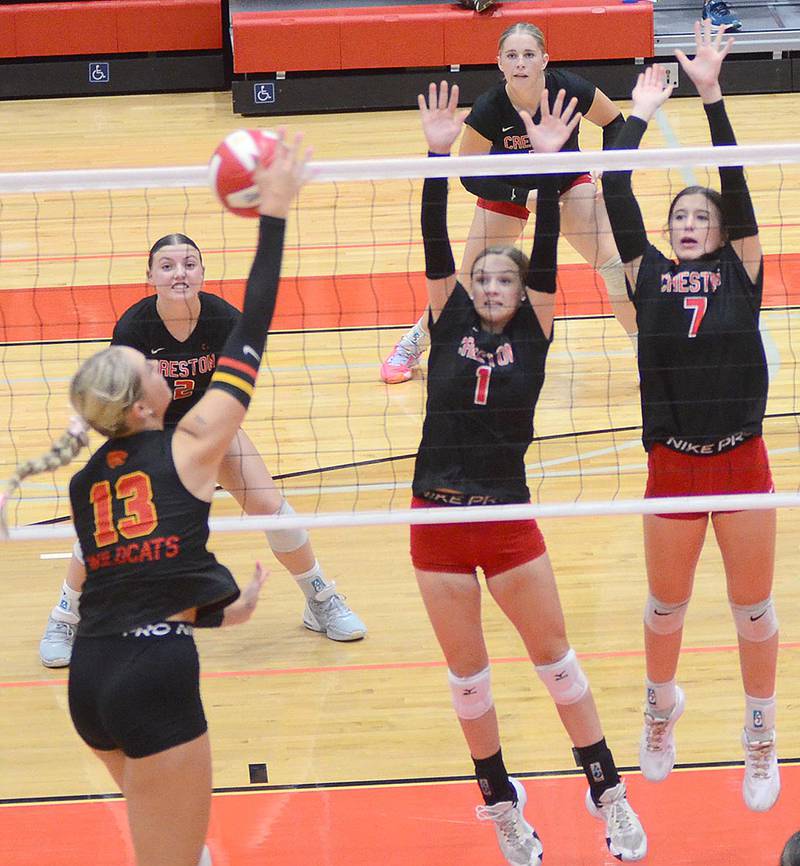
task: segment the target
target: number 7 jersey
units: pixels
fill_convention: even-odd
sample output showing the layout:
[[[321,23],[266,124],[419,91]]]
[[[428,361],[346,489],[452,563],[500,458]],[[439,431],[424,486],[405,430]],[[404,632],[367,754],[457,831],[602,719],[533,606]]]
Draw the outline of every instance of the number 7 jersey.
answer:
[[[760,435],[767,401],[768,371],[759,325],[763,280],[763,264],[755,282],[751,281],[739,257],[728,243],[712,256],[676,264],[651,245],[646,248],[638,273],[636,291],[632,297],[636,308],[639,331],[638,363],[640,375],[644,446],[649,450],[656,441],[670,446],[676,442],[697,447],[725,441],[736,435]]]
[[[209,503],[198,499],[186,489],[177,474],[172,455],[173,430],[156,430],[108,440],[70,480],[70,497],[75,527],[85,561],[87,577],[81,600],[80,636],[100,636],[117,634],[160,621],[187,608],[200,607],[199,615],[215,616],[239,595],[232,574],[207,550]]]

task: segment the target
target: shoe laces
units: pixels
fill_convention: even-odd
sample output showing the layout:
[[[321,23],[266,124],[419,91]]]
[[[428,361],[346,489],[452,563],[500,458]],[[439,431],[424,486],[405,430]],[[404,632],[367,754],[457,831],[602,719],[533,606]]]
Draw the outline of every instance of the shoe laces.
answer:
[[[59,620],[51,619],[50,623],[47,629],[48,637],[52,637],[55,634],[63,634],[66,639],[71,639],[74,634],[74,629],[69,623]]]
[[[664,747],[664,739],[666,735],[669,717],[665,718],[654,716],[645,711],[645,747],[648,752],[655,752],[662,751]]]
[[[330,597],[321,601],[314,600],[313,604],[328,620],[346,617],[351,614],[351,610],[346,604],[342,595],[338,593],[334,592]]]
[[[496,804],[476,807],[476,814],[479,820],[484,821],[490,820],[494,822],[499,833],[501,833],[508,846],[515,847],[525,845],[525,835],[524,828],[520,826],[521,814],[517,804],[510,801],[503,801]]]
[[[419,356],[419,351],[417,347],[410,347],[401,340],[394,348],[391,355],[387,360],[387,365],[392,366],[409,366],[418,360]]]
[[[723,15],[730,15],[730,9],[725,1],[726,0],[711,0],[708,5],[709,11]]]
[[[775,746],[774,739],[771,738],[763,741],[755,740],[752,741],[746,738],[745,748],[746,762],[748,771],[754,778],[761,779],[766,779],[770,777],[772,759]]]
[[[601,812],[606,822],[609,837],[617,840],[630,839],[638,833],[639,829],[638,821],[627,799],[624,785],[620,784],[604,792],[597,807]],[[608,795],[608,802],[602,799]]]

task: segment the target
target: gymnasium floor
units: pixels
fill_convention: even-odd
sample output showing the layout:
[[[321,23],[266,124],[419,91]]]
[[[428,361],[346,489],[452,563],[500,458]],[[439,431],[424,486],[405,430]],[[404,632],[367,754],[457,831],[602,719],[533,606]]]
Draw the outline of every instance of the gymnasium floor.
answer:
[[[300,595],[276,565],[252,624],[200,638],[204,700],[211,727],[216,791],[209,839],[216,865],[500,864],[493,832],[472,817],[477,796],[465,747],[450,707],[443,663],[417,594],[402,526],[318,531],[313,536],[318,557],[371,630],[360,644],[340,645],[302,630]],[[404,183],[308,189],[292,223],[281,302],[258,395],[246,425],[298,511],[405,507],[424,400],[424,375],[402,386],[385,387],[377,378],[377,363],[421,308],[421,248],[415,223],[418,187]],[[735,641],[713,538],[701,560],[679,674],[689,705],[677,731],[680,769],[660,786],[643,782],[636,769],[643,670],[640,616],[644,595],[640,521],[635,517],[550,520],[543,525],[561,589],[571,640],[587,668],[609,741],[651,838],[647,864],[775,866],[782,843],[798,825],[800,728],[794,721],[800,697],[797,516],[791,510],[780,514],[775,596],[782,627],[778,701],[783,793],[768,815],[749,814],[740,798],[742,700]],[[37,455],[64,426],[66,381],[78,362],[107,339],[115,315],[143,293],[144,253],[153,239],[176,228],[194,236],[206,253],[208,286],[236,300],[252,253],[254,224],[226,217],[205,191],[17,196],[0,200],[0,327],[3,331],[0,421],[10,433],[0,450],[6,476],[18,460]],[[7,545],[0,608],[6,612],[0,661],[0,859],[3,866],[131,866],[122,804],[104,770],[73,734],[66,710],[65,672],[42,669],[36,656],[39,636],[61,580],[69,543],[56,540]],[[634,366],[627,341],[604,307],[593,273],[562,243],[560,317],[528,464],[534,499],[545,502],[639,497],[644,481]],[[199,164],[241,119],[231,115],[227,93],[0,103],[0,134],[9,170]],[[545,843],[545,864],[610,864],[600,825],[583,811],[583,786],[556,716],[510,628],[489,602],[485,614],[504,749],[510,768],[527,782],[530,814]],[[765,321],[772,373],[767,439],[779,491],[797,491],[797,230],[800,220],[796,165],[750,172],[767,254],[768,282]],[[319,159],[419,155],[421,138],[413,112],[290,118],[289,129],[305,129]],[[770,96],[770,128],[761,126],[764,101],[752,96],[729,101],[741,143],[799,139],[799,97]],[[32,479],[10,514],[18,525],[65,518],[68,471]],[[648,134],[647,145],[706,143],[702,114],[696,100],[676,100]],[[245,581],[256,557],[271,560],[259,535],[226,534],[213,538],[218,555]],[[669,190],[683,178],[645,173],[640,182],[648,228],[657,240]],[[450,230],[457,248],[465,237],[472,202],[454,188]],[[230,499],[220,496],[214,514],[235,515]],[[600,146],[594,129],[585,130],[584,149]]]

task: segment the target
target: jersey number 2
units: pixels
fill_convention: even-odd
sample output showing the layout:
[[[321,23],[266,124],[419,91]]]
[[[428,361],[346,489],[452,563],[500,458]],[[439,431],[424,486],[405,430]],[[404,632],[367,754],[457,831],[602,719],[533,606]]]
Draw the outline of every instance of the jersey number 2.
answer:
[[[152,488],[150,476],[143,471],[136,471],[119,477],[115,485],[115,497],[124,502],[125,516],[118,521],[115,528],[113,516],[111,483],[106,480],[93,484],[89,493],[89,498],[93,508],[95,523],[94,539],[98,549],[117,542],[120,534],[129,539],[148,535],[154,530],[158,522],[156,509],[152,499]]]
[[[703,318],[707,310],[708,300],[705,296],[693,296],[691,297],[685,297],[683,303],[684,308],[688,310],[692,310],[692,318],[689,329],[688,336],[691,338],[696,337]]]
[[[491,366],[483,365],[476,368],[476,374],[477,380],[474,397],[474,403],[478,405],[486,405],[488,400],[489,387],[492,370]]]

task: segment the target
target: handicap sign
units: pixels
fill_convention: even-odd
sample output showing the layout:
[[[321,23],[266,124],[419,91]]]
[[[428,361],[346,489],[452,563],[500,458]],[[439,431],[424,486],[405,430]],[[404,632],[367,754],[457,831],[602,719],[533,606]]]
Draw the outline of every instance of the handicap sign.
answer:
[[[105,84],[110,82],[110,64],[107,62],[90,62],[88,68],[88,77],[89,83],[96,84]]]
[[[256,82],[253,87],[253,98],[255,103],[259,104],[274,103],[275,101],[275,86],[274,82]]]

